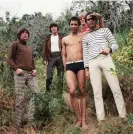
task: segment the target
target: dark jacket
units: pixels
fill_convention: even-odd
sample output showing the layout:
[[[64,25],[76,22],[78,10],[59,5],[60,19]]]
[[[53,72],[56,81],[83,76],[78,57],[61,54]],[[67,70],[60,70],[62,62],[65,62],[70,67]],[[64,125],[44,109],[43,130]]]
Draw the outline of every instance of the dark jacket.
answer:
[[[44,61],[48,61],[48,60],[51,56],[51,35],[47,35],[49,36],[45,37],[43,45],[43,48],[42,57]],[[61,43],[62,45],[62,40],[63,36],[59,35],[59,48],[61,53],[61,47],[62,49]]]

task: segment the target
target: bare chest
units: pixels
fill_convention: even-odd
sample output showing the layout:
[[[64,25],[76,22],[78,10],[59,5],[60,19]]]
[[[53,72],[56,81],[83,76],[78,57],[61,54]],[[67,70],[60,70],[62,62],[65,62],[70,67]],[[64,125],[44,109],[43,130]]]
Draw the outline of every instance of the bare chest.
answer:
[[[71,38],[69,39],[68,39],[66,43],[66,47],[73,47],[71,48],[76,47],[80,47],[82,44],[82,39],[80,38]]]

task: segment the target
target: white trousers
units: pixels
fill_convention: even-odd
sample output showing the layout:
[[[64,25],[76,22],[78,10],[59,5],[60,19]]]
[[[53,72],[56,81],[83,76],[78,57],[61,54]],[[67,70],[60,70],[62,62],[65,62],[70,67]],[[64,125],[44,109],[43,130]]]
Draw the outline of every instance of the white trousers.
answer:
[[[107,80],[113,94],[114,98],[117,108],[118,112],[120,117],[124,118],[126,115],[126,110],[124,101],[122,93],[120,88],[119,83],[117,76],[115,72],[115,66],[110,55],[106,56],[105,55],[101,55],[93,59],[89,60],[89,66],[90,78],[93,89],[95,105],[96,109],[97,119],[100,120],[104,120],[105,116],[104,106],[103,102],[102,91],[102,70]]]

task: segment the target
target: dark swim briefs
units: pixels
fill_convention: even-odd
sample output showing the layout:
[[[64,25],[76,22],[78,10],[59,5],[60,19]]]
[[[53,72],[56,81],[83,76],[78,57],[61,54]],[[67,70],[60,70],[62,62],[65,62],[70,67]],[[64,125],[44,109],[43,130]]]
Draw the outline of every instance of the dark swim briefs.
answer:
[[[80,70],[84,70],[84,65],[83,61],[77,62],[79,61],[75,61],[75,62],[68,63],[70,62],[66,63],[66,71],[70,70],[71,71],[75,73],[76,75]]]

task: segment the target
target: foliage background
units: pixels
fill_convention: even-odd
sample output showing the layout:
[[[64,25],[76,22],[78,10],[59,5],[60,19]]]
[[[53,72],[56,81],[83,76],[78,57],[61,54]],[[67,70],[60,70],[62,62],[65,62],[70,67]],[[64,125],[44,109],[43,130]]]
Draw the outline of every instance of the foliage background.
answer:
[[[129,116],[129,120],[128,124],[124,125],[117,119],[112,117],[117,116],[117,112],[113,97],[109,87],[105,79],[104,78],[103,85],[103,95],[105,103],[105,108],[107,116],[109,119],[104,126],[100,130],[100,134],[128,134],[132,134],[133,132],[132,126],[133,126],[133,89],[133,37],[133,1],[97,1],[73,0],[71,7],[66,9],[63,13],[54,20],[53,17],[49,12],[43,16],[41,12],[36,13],[32,14],[25,14],[20,18],[14,17],[10,18],[10,12],[6,12],[6,20],[0,17],[0,127],[1,133],[5,133],[5,131],[8,131],[10,127],[13,122],[14,104],[14,94],[13,73],[7,65],[6,63],[6,59],[8,48],[12,41],[16,40],[16,36],[17,30],[21,27],[25,27],[29,29],[30,33],[30,39],[28,43],[33,49],[34,56],[36,60],[36,64],[38,72],[38,80],[39,86],[42,92],[39,96],[36,96],[36,100],[37,110],[35,117],[38,124],[38,130],[46,131],[44,133],[67,134],[79,134],[81,130],[78,128],[73,129],[74,116],[73,110],[70,110],[65,104],[61,92],[62,89],[57,89],[57,84],[58,86],[56,75],[54,77],[52,88],[53,90],[48,94],[45,93],[45,67],[42,62],[43,62],[41,57],[43,40],[49,33],[49,24],[54,21],[59,24],[59,32],[66,36],[69,32],[69,27],[68,23],[71,16],[73,15],[77,15],[82,12],[86,12],[90,11],[99,12],[104,18],[105,27],[111,28],[110,29],[116,38],[119,45],[119,50],[112,55],[116,65],[121,88],[123,93],[126,104],[127,110]],[[92,127],[96,120],[94,103],[93,98],[93,94],[91,86],[89,82],[87,82],[86,87],[88,95],[88,105],[91,109],[91,119]],[[65,77],[63,91],[66,91]],[[44,128],[46,130],[41,130]]]

